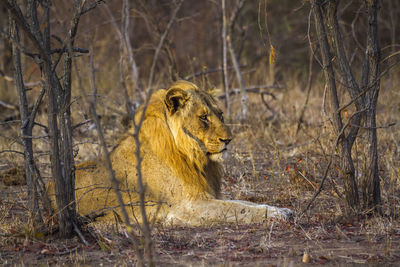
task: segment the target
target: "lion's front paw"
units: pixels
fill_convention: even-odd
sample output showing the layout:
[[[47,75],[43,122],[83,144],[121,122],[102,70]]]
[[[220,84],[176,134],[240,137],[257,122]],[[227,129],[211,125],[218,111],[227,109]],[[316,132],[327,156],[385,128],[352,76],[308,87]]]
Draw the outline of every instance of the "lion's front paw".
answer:
[[[281,208],[270,206],[268,206],[267,209],[267,218],[277,218],[287,220],[294,215],[294,213],[291,209],[285,208]]]

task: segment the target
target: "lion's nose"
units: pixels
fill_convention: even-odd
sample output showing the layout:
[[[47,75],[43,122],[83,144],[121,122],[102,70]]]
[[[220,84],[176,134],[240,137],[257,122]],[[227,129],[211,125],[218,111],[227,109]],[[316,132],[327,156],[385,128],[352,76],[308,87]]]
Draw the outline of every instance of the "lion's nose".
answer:
[[[232,138],[225,138],[227,139],[220,138],[220,141],[226,144],[227,145],[231,142]]]

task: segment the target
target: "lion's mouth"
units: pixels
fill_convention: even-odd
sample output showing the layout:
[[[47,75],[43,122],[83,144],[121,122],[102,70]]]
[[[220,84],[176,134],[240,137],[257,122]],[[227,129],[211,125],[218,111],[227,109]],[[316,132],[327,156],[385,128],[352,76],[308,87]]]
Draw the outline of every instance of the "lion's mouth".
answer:
[[[221,154],[226,151],[227,151],[227,148],[225,148],[223,149],[218,152],[207,152],[207,155],[211,156],[212,155],[216,155]]]

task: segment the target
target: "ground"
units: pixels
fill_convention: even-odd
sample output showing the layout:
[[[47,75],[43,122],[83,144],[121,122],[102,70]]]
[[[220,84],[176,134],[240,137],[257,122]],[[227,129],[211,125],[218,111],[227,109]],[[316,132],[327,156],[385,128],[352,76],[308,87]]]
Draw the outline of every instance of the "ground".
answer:
[[[350,265],[395,265],[400,263],[400,206],[398,125],[379,132],[383,216],[367,216],[362,213],[350,217],[344,201],[342,184],[338,174],[338,163],[334,160],[322,191],[312,203],[309,209],[302,213],[320,185],[332,148],[333,135],[328,121],[321,119],[320,112],[312,112],[319,109],[320,101],[318,97],[311,99],[306,121],[297,135],[296,107],[281,104],[292,99],[303,99],[305,93],[300,90],[293,90],[290,94],[276,93],[277,100],[271,103],[272,110],[265,107],[255,98],[249,100],[254,102],[248,123],[229,123],[235,135],[226,160],[222,191],[225,197],[252,201],[293,209],[296,215],[288,221],[270,220],[262,224],[242,225],[220,225],[193,228],[155,225],[152,232],[155,262],[161,266],[298,266],[302,264],[324,264],[333,266]],[[127,236],[125,227],[119,223],[93,223],[82,230],[87,246],[78,236],[68,240],[59,240],[56,235],[46,235],[40,230],[35,230],[27,215],[26,190],[20,169],[12,170],[23,163],[18,154],[0,158],[0,171],[8,170],[7,180],[1,175],[0,190],[0,265],[60,265],[109,266],[132,265],[137,260],[130,240]],[[76,160],[81,161],[96,156],[96,149],[87,149],[90,145],[96,148],[95,141],[87,144],[87,140],[96,140],[89,125],[76,134],[75,140],[79,148]],[[381,96],[387,105],[380,107],[380,125],[397,120],[396,100]],[[102,116],[107,136],[119,136],[125,129],[117,129],[114,124],[117,120]],[[361,162],[363,143],[359,141],[354,149],[361,156],[355,158],[357,173],[364,171]],[[44,155],[37,160],[44,178],[49,180],[48,161]],[[18,126],[2,126],[9,137],[18,130]],[[2,144],[2,149],[17,149],[11,145]],[[45,155],[46,146],[35,148]],[[13,173],[16,181],[11,179]]]
[[[310,264],[345,265],[349,264],[390,265],[400,262],[400,226],[387,218],[353,219],[336,222],[326,215],[315,215],[300,222],[293,220],[287,222],[274,220],[262,224],[244,225],[232,225],[190,228],[158,226],[153,229],[153,239],[155,250],[155,260],[161,266],[294,266],[302,264],[303,253],[310,254]],[[129,238],[125,235],[126,231],[121,225],[109,224],[94,224],[85,235],[88,246],[84,245],[78,237],[63,242],[54,237],[44,237],[37,233],[33,234],[26,228],[21,228],[20,222],[16,225],[11,224],[7,231],[1,232],[0,265],[59,265],[66,264],[90,266],[111,265],[129,265],[135,263],[135,255]],[[4,190],[1,204],[3,209],[1,219],[9,222],[21,219],[26,210],[21,202],[6,200]],[[7,192],[13,196],[17,195],[20,188],[8,188]]]

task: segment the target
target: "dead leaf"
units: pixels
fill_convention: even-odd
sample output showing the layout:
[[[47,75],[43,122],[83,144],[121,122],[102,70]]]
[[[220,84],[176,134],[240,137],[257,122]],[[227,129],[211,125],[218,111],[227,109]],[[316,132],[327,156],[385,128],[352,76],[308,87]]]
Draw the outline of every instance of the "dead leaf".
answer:
[[[308,253],[304,253],[302,258],[302,262],[305,263],[310,263],[310,259],[311,259],[309,254]]]

